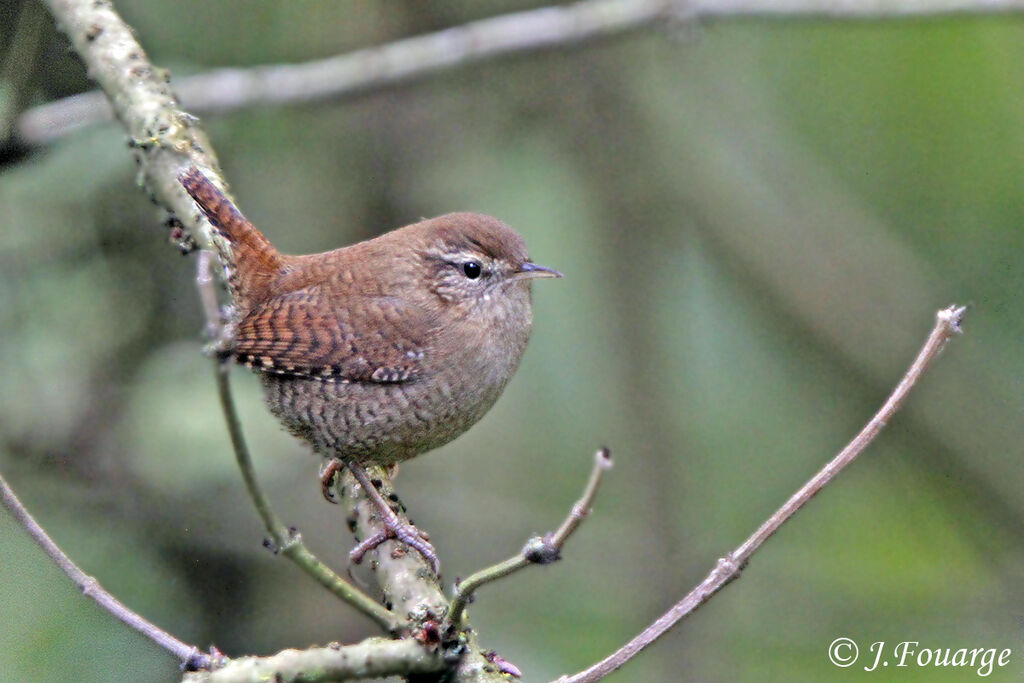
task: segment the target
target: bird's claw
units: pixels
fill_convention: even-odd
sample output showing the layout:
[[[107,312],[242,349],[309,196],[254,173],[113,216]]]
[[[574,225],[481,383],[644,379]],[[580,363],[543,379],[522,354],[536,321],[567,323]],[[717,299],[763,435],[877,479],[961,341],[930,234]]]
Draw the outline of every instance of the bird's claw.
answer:
[[[322,496],[329,502],[333,504],[338,504],[339,502],[334,492],[336,480],[345,467],[343,463],[332,458],[321,470],[320,475]]]
[[[429,534],[412,525],[399,522],[395,525],[384,521],[384,527],[360,543],[350,551],[349,557],[352,564],[359,564],[367,552],[377,547],[386,541],[392,539],[399,541],[416,550],[430,566],[435,575],[440,575],[440,562],[433,547],[429,542]]]

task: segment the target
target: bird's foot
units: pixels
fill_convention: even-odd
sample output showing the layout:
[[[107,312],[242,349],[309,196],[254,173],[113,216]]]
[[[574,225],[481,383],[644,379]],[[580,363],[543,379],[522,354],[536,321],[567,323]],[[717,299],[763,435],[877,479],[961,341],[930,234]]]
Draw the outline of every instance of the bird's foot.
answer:
[[[410,523],[401,520],[371,481],[362,466],[348,462],[348,467],[357,481],[366,493],[369,500],[377,510],[382,528],[358,544],[350,553],[350,561],[354,564],[359,564],[366,553],[390,539],[395,539],[416,550],[430,566],[435,575],[440,575],[440,562],[426,532],[420,530]]]
[[[435,574],[440,575],[440,562],[433,547],[429,542],[429,535],[411,524],[404,523],[396,519],[397,526],[390,526],[385,522],[383,529],[379,530],[352,549],[349,554],[350,561],[354,564],[359,564],[367,552],[377,547],[389,539],[395,539],[415,549],[424,559],[428,563]]]
[[[321,484],[321,489],[323,497],[329,502],[333,504],[340,503],[334,493],[334,489],[337,478],[346,466],[340,461],[331,457],[322,468],[319,473]]]

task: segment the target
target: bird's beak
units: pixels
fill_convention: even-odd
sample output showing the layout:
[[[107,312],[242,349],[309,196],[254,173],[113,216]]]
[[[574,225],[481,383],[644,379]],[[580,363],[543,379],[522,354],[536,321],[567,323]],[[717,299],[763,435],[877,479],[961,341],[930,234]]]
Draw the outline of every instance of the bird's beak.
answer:
[[[514,273],[511,279],[516,280],[546,278],[559,278],[563,277],[562,273],[556,270],[530,262],[525,262],[520,266],[518,271]]]

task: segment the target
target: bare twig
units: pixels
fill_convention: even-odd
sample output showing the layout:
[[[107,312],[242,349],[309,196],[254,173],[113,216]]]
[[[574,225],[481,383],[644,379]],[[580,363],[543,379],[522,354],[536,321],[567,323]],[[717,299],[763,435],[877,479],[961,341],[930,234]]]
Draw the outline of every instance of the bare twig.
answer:
[[[238,465],[250,497],[274,545],[275,550],[291,560],[336,596],[368,616],[389,632],[397,629],[401,623],[400,619],[350,583],[338,575],[307,549],[298,532],[285,526],[277,516],[257,479],[235,406],[229,383],[230,366],[220,356],[215,356],[215,372],[219,397]],[[210,268],[210,252],[202,251],[197,262],[197,284],[207,321],[207,328],[217,344],[224,338],[224,332]]]
[[[451,606],[448,623],[455,628],[459,628],[466,607],[473,597],[474,592],[482,586],[511,574],[532,564],[548,564],[559,559],[560,550],[568,538],[579,526],[589,513],[604,474],[613,464],[608,448],[602,448],[596,452],[594,465],[589,479],[582,496],[574,505],[568,516],[555,532],[531,538],[520,553],[502,562],[474,573],[459,583],[456,587]]]
[[[4,506],[51,559],[77,586],[83,593],[112,615],[182,661],[183,667],[190,670],[211,668],[220,664],[222,659],[201,652],[197,647],[184,643],[161,629],[127,607],[108,592],[92,577],[84,573],[56,544],[30,514],[4,479],[0,475],[0,495]]]
[[[291,65],[269,65],[251,68],[221,69],[176,80],[176,89],[187,108],[198,113],[226,112],[255,105],[280,105],[346,98],[369,93],[494,59],[546,50],[574,47],[663,25],[667,20],[704,20],[753,17],[783,19],[818,18],[858,20],[940,16],[958,14],[992,14],[1024,11],[1024,0],[891,0],[887,2],[853,2],[837,0],[586,0],[569,5],[554,6],[503,15],[334,57]],[[103,94],[91,91],[38,106],[23,113],[16,124],[19,141],[29,145],[46,144],[74,130],[108,120],[112,110]]]
[[[960,323],[967,307],[953,306],[938,311],[935,325],[925,344],[899,384],[882,407],[848,445],[792,496],[736,550],[719,560],[714,570],[697,586],[679,602],[625,646],[597,664],[579,673],[559,678],[555,683],[594,683],[622,666],[684,618],[688,616],[739,575],[755,551],[841,471],[858,457],[890,420],[903,403],[910,391],[953,336],[960,332]]]
[[[612,467],[613,462],[608,448],[601,448],[595,454],[594,458],[595,462],[581,499],[576,502],[569,514],[562,524],[546,542],[556,550],[560,550],[568,538],[580,525],[590,511],[605,472]]]
[[[301,650],[286,650],[268,657],[243,657],[235,659],[217,671],[188,674],[182,683],[256,683],[262,681],[302,681],[306,683],[316,683],[320,681],[339,681],[436,672],[443,669],[445,665],[439,652],[433,652],[413,639],[395,640],[372,638],[354,645],[320,647]]]

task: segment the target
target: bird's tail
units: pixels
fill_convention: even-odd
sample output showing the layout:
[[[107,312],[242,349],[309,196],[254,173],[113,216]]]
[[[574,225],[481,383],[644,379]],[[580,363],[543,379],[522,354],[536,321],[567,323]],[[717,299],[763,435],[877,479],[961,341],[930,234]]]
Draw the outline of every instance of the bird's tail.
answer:
[[[222,238],[227,244],[221,244],[215,239],[226,267],[228,284],[232,294],[238,316],[244,315],[267,291],[281,267],[281,256],[274,246],[241,213],[232,201],[208,178],[194,165],[179,175],[179,181],[207,218],[216,236]]]

